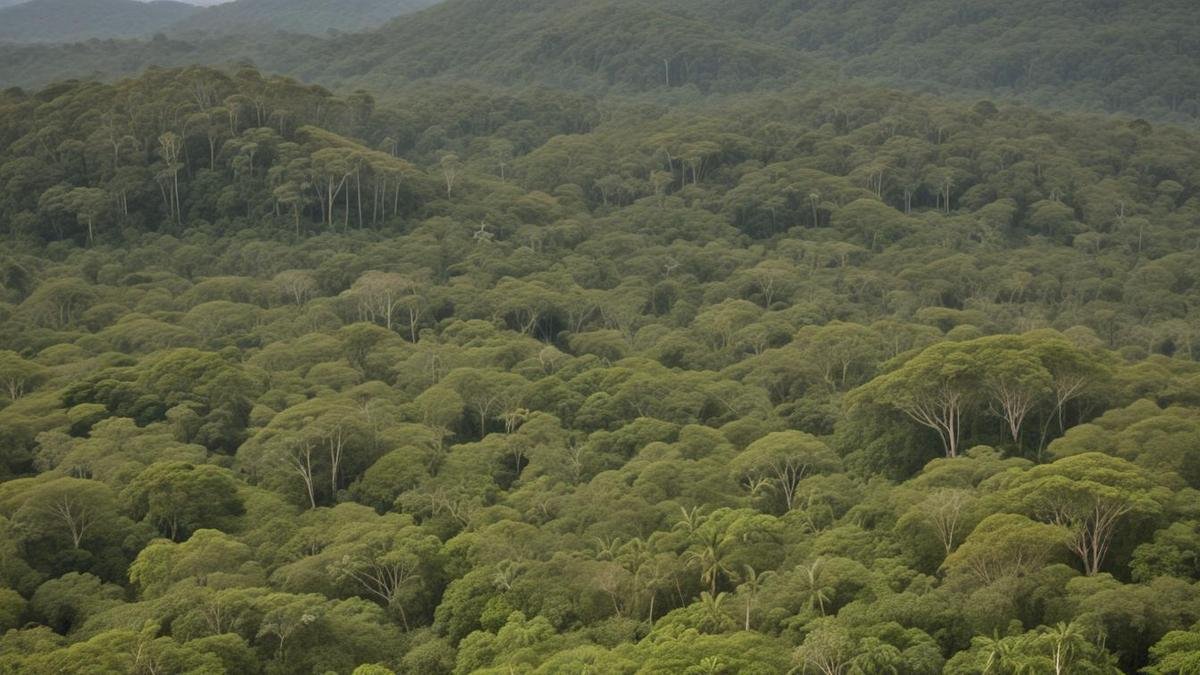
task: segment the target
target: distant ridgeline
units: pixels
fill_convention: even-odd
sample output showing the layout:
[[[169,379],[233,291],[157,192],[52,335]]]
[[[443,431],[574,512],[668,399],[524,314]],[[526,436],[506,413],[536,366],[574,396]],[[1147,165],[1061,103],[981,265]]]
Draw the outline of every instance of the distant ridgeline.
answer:
[[[244,35],[258,38],[276,33],[324,35],[332,32],[362,30],[377,27],[397,16],[424,8],[437,0],[243,0],[205,3],[169,0],[29,0],[9,5],[0,0],[0,43],[65,43],[126,38],[148,38],[157,33],[202,37],[208,35]],[[88,69],[75,74],[88,74]],[[73,71],[61,70],[58,75]],[[79,45],[67,49],[80,49]]]
[[[1021,2],[960,3],[949,0],[924,0],[901,4],[871,0],[821,0],[805,3],[759,0],[739,2],[656,0],[537,0],[519,3],[484,0],[450,0],[361,35],[323,38],[275,35],[265,24],[289,31],[324,33],[322,26],[352,31],[426,3],[355,7],[307,0],[301,9],[289,2],[286,12],[272,0],[244,0],[188,16],[168,38],[145,41],[95,42],[66,46],[0,46],[0,85],[37,86],[71,73],[105,78],[136,73],[148,66],[252,62],[261,68],[348,90],[363,86],[377,92],[407,82],[432,78],[495,84],[535,84],[590,91],[647,92],[674,98],[702,93],[767,89],[791,82],[814,86],[852,79],[941,94],[1006,97],[1067,109],[1132,113],[1155,120],[1194,124],[1200,111],[1200,16],[1191,0],[1073,0],[1059,3]]]

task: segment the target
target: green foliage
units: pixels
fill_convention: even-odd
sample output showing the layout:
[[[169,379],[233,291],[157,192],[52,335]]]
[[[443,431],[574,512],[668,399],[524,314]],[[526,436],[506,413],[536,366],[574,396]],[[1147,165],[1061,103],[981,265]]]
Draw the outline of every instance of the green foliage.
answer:
[[[242,501],[237,493],[237,484],[227,471],[211,465],[195,465],[179,462],[165,462],[151,465],[133,479],[123,493],[134,518],[152,523],[163,535],[175,540],[202,528],[220,525],[225,518],[243,513]]]
[[[15,629],[22,625],[27,606],[27,602],[20,594],[13,590],[5,588],[0,590],[0,628],[6,632],[11,629]]]
[[[72,572],[56,579],[52,579],[40,585],[30,601],[29,609],[42,624],[50,626],[60,633],[65,633],[80,626],[86,619],[121,602],[122,588],[111,584],[105,584],[95,576]]]
[[[1197,668],[1200,664],[1200,627],[1193,627],[1191,631],[1179,630],[1170,632],[1150,650],[1154,661],[1153,665],[1147,668],[1146,672],[1152,675],[1165,675],[1169,673],[1183,673]]]
[[[1194,43],[1175,1],[1132,21],[1138,7],[1062,8],[1078,25],[1046,21],[1048,6],[961,7],[938,4],[625,1],[502,3],[453,0],[364,36],[208,38],[72,47],[94,70],[176,52],[164,61],[271,52],[263,67],[345,84],[338,93],[246,67],[160,69],[114,84],[72,81],[0,98],[0,565],[0,671],[263,673],[854,673],[1187,671],[1196,652],[1200,375],[1197,136],[1185,128],[899,93],[851,82],[792,88],[824,79],[832,55],[844,72],[961,91],[997,91],[1186,120],[1195,113],[1188,67],[1161,69],[1162,49]],[[1140,29],[1158,38],[1145,60],[1113,56]],[[0,47],[4,68],[26,68],[8,55],[50,52]],[[272,8],[246,0],[220,15]],[[1030,27],[1056,37],[1046,52]]]
[[[350,2],[329,3],[324,0],[309,0],[303,3],[275,0],[251,0],[232,4],[218,4],[193,13],[167,27],[172,34],[255,35],[278,32],[324,35],[331,31],[349,32],[373,28],[393,18],[419,10],[431,4],[437,0],[403,0],[399,2],[381,2],[377,0],[354,0]]]

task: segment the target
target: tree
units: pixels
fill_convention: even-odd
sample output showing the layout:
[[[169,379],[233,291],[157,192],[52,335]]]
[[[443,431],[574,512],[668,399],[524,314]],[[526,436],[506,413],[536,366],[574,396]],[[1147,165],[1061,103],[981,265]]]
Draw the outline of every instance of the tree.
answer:
[[[44,624],[63,634],[81,626],[87,619],[122,604],[122,589],[118,586],[104,582],[92,574],[71,572],[41,584],[31,598],[30,609]]]
[[[318,478],[318,465],[321,453],[311,438],[305,438],[297,434],[281,434],[271,439],[274,450],[274,461],[284,466],[290,473],[294,473],[302,481],[309,506],[312,510],[317,508]]]
[[[728,594],[723,592],[713,595],[707,591],[703,591],[699,599],[702,617],[700,627],[703,632],[716,633],[724,632],[734,625],[723,606]]]
[[[441,547],[437,538],[418,529],[407,516],[389,514],[365,531],[356,529],[341,535],[337,543],[326,551],[323,556],[330,560],[328,571],[334,579],[350,582],[362,593],[391,609],[398,611],[405,629],[409,629],[409,612],[404,608],[422,595],[422,586],[431,584],[434,564]]]
[[[980,365],[974,357],[955,343],[940,343],[927,348],[894,371],[879,377],[853,392],[850,400],[852,406],[870,402],[899,410],[916,422],[935,431],[940,439],[946,456],[952,458],[959,455],[963,425],[963,418],[975,402],[979,388]]]
[[[751,631],[751,614],[756,596],[762,591],[762,584],[774,576],[774,572],[769,570],[758,573],[749,565],[745,565],[741,583],[738,588],[738,592],[746,595],[745,604],[744,631]]]
[[[171,131],[167,131],[158,136],[158,153],[163,161],[163,167],[156,176],[163,198],[169,219],[176,224],[182,224],[182,213],[179,186],[179,173],[185,167],[182,161],[183,140],[179,135]]]
[[[486,437],[489,420],[495,419],[516,407],[528,383],[524,378],[514,373],[468,368],[462,368],[449,372],[444,381],[445,385],[454,389],[459,395],[468,409],[474,412],[478,421],[479,439]]]
[[[943,565],[949,574],[968,574],[981,584],[990,584],[1002,578],[1025,576],[1041,568],[1054,554],[1056,548],[1064,546],[1070,539],[1071,533],[1061,526],[1036,522],[1018,514],[994,514],[981,521],[957,550],[948,555]]]
[[[262,618],[256,637],[262,639],[272,639],[276,642],[275,657],[285,668],[287,663],[289,641],[303,634],[311,626],[317,623],[325,613],[325,600],[319,595],[294,595],[283,593],[274,593],[262,599]]]
[[[31,536],[60,529],[65,530],[73,547],[79,550],[87,538],[103,528],[107,528],[117,516],[116,499],[111,489],[106,485],[97,481],[66,477],[62,477],[32,486],[22,497],[22,502],[13,517]]]
[[[1022,426],[1027,416],[1050,390],[1052,381],[1050,374],[1035,355],[1021,349],[1005,348],[1002,342],[994,347],[989,342],[979,342],[978,358],[983,372],[983,383],[989,395],[989,401],[1003,420],[1014,443],[1020,444]]]
[[[546,334],[542,326],[543,320],[561,304],[562,298],[561,294],[546,283],[539,281],[527,281],[512,279],[503,279],[496,285],[491,298],[491,303],[497,316],[505,317],[518,332],[532,335],[548,342],[556,336]]]
[[[369,445],[371,432],[365,426],[363,416],[360,411],[347,405],[325,405],[323,410],[314,417],[306,418],[302,432],[308,442],[314,444],[328,456],[330,495],[336,496],[342,484],[347,460],[354,459],[355,473],[365,468],[366,462],[356,455]]]
[[[1055,675],[1062,675],[1069,672],[1073,672],[1072,667],[1079,652],[1087,648],[1088,644],[1080,627],[1073,623],[1060,622],[1051,627],[1046,629],[1042,636],[1042,640],[1047,644]]]
[[[21,624],[21,620],[27,609],[27,602],[20,594],[11,589],[3,588],[0,592],[0,629],[6,632],[18,628]]]
[[[220,531],[200,528],[182,544],[160,539],[146,546],[129,567],[129,580],[141,589],[143,598],[159,598],[181,581],[191,581],[201,587],[219,588],[229,585],[251,585],[265,581],[253,565],[254,553],[249,546]],[[224,623],[220,616],[221,608],[217,606],[212,608],[214,615],[210,623],[215,632],[220,633]]]
[[[463,418],[465,401],[454,389],[446,385],[436,385],[426,389],[413,401],[418,412],[420,421],[434,430],[439,451],[443,448],[446,440]]]
[[[1035,517],[1071,531],[1070,548],[1080,560],[1087,575],[1094,575],[1100,571],[1118,527],[1128,519],[1154,515],[1160,511],[1165,494],[1141,469],[1124,460],[1099,453],[1084,453],[1064,458],[1052,463],[1035,467],[1015,478],[1009,489],[1009,498]]]
[[[946,556],[950,554],[961,539],[970,520],[972,506],[976,503],[976,498],[969,490],[957,488],[940,488],[932,492],[902,515],[900,524],[917,521],[926,523],[934,530]]]
[[[316,294],[319,287],[314,276],[309,270],[286,270],[275,275],[273,281],[279,289],[282,295],[297,306],[301,306]]]
[[[682,558],[686,565],[698,569],[700,583],[707,587],[710,595],[715,597],[721,580],[731,578],[735,575],[738,568],[747,564],[765,549],[771,550],[778,537],[778,524],[774,518],[748,509],[720,509],[704,516],[697,508],[691,511],[683,510],[683,518],[674,526],[685,533],[689,545]]]
[[[149,466],[134,478],[122,494],[136,519],[147,519],[172,540],[178,540],[199,528],[216,526],[227,518],[243,513],[243,503],[238,493],[237,482],[230,476],[228,471],[213,465],[195,465],[183,462],[160,462]]]
[[[388,330],[393,330],[393,321],[401,310],[406,315],[410,340],[417,342],[417,331],[426,301],[420,296],[418,284],[411,278],[402,274],[370,271],[361,275],[347,293],[356,300],[360,314],[365,319],[371,321],[381,321]]]
[[[357,156],[352,148],[330,148],[317,149],[309,156],[309,183],[315,191],[322,208],[323,222],[331,229],[335,226],[334,215],[335,202],[345,187],[349,177],[355,173],[357,166]],[[345,221],[348,222],[349,215],[349,191],[347,191]]]
[[[913,225],[909,218],[875,199],[858,199],[837,209],[832,216],[830,225],[842,233],[845,237],[865,246],[872,251],[902,238],[912,229]]]
[[[1200,668],[1200,623],[1187,630],[1175,630],[1168,633],[1151,648],[1153,664],[1144,670],[1150,675],[1171,675],[1195,672]]]
[[[796,333],[794,344],[798,345],[803,356],[811,363],[818,364],[825,381],[831,388],[848,386],[852,377],[861,383],[863,377],[871,374],[883,354],[883,343],[876,331],[860,324],[835,321],[822,326],[806,326]]]
[[[38,324],[55,328],[65,328],[73,325],[97,299],[96,291],[91,286],[76,278],[62,278],[40,284],[21,304],[22,309],[28,312],[32,319]]]
[[[971,647],[955,655],[946,665],[945,672],[955,675],[970,673],[1008,673],[1040,672],[1060,674],[1075,673],[1094,675],[1115,675],[1122,671],[1114,665],[1112,656],[1105,651],[1102,638],[1092,639],[1087,636],[1083,626],[1075,622],[1060,622],[1052,626],[1041,626],[1036,631],[1004,636],[977,636],[971,640]]]
[[[1028,336],[1032,343],[1030,349],[1050,374],[1050,387],[1054,405],[1054,415],[1046,417],[1046,427],[1056,418],[1060,433],[1065,431],[1064,413],[1068,404],[1085,396],[1106,384],[1111,377],[1111,372],[1101,358],[1084,350],[1055,334],[1032,333]],[[1044,427],[1042,435],[1044,440],[1046,432]]]
[[[73,188],[65,197],[65,204],[67,208],[75,213],[79,223],[87,226],[87,240],[89,244],[94,242],[95,223],[107,212],[112,200],[109,194],[101,188]]]
[[[292,406],[272,418],[270,424],[256,433],[239,451],[239,459],[247,470],[254,471],[272,487],[301,498],[312,508],[337,501],[341,490],[359,478],[384,451],[378,425],[383,424],[385,411],[399,412],[381,405],[389,388],[366,385],[347,395],[317,397]],[[296,493],[298,479],[302,493]],[[377,413],[375,405],[383,409]]]
[[[805,598],[805,602],[809,610],[818,612],[821,617],[826,616],[826,604],[832,601],[833,589],[823,583],[822,575],[824,568],[824,560],[819,558],[808,564],[798,566],[796,571],[800,582],[801,591]]]
[[[448,153],[440,157],[439,164],[445,186],[445,190],[447,199],[451,198],[454,189],[458,184],[462,174],[463,170],[462,164],[457,155],[452,153]]]
[[[785,510],[790,511],[795,507],[797,500],[797,491],[802,481],[810,475],[840,470],[840,462],[832,450],[817,438],[807,433],[795,431],[783,431],[770,434],[754,442],[734,460],[732,467],[752,487],[765,483],[783,499]]]
[[[728,564],[726,559],[727,555],[728,543],[714,534],[702,541],[687,552],[686,557],[688,565],[698,568],[700,575],[700,581],[708,586],[708,592],[709,596],[715,596],[718,582],[722,576],[730,574],[733,570]]]
[[[820,622],[808,633],[803,642],[795,651],[794,658],[805,671],[810,668],[822,675],[843,675],[848,672],[857,653],[857,645],[846,629],[841,626],[834,620],[825,619]]]
[[[1,350],[0,355],[0,386],[11,401],[15,401],[39,384],[46,374],[46,370],[43,366],[25,359],[12,350]]]

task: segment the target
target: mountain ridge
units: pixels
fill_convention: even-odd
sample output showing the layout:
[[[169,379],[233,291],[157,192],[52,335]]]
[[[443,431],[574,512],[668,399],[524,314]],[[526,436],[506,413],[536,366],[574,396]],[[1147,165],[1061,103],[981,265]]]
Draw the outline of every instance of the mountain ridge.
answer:
[[[133,0],[30,0],[23,3],[0,9],[0,42],[67,42],[96,38],[123,38],[144,36],[163,29],[191,14],[203,10],[193,5],[173,0],[155,0],[149,3]]]
[[[326,0],[237,0],[208,8],[192,15],[169,27],[169,32],[181,36],[200,34],[245,34],[279,32],[302,33],[321,35],[329,31],[350,32],[376,28],[390,20],[435,4],[439,0],[341,0],[337,2]]]
[[[148,66],[251,63],[266,70],[333,87],[383,90],[416,80],[464,79],[487,85],[541,85],[585,91],[639,92],[674,96],[771,88],[785,83],[805,85],[847,79],[942,95],[1012,98],[1054,108],[1122,113],[1194,126],[1200,118],[1200,15],[1184,0],[1109,2],[1105,0],[1072,0],[1056,10],[1028,1],[1009,4],[989,2],[967,10],[942,0],[919,0],[901,8],[860,0],[817,0],[799,5],[781,0],[749,0],[732,10],[716,0],[632,2],[628,0],[447,0],[361,33],[320,37],[268,34],[172,34],[166,39],[68,45],[60,48],[0,46],[0,86],[37,86],[65,76],[94,76],[104,79],[134,74]],[[200,13],[230,12],[241,3]]]

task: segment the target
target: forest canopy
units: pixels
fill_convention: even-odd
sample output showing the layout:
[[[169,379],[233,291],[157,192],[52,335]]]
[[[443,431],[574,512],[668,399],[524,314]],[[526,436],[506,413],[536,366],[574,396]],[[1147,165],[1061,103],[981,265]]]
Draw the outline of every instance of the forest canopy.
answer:
[[[362,59],[325,87],[248,66],[153,67],[132,78],[0,91],[0,673],[1193,673],[1200,660],[1200,135],[1167,119],[1189,119],[1196,93],[1179,90],[1174,109],[1165,98],[1097,104],[1090,97],[1125,76],[1170,98],[1135,62],[1123,74],[1080,67],[1004,69],[987,56],[986,28],[1018,36],[1044,2],[948,11],[940,2],[897,16],[884,3],[647,3],[611,22],[599,6],[555,2],[491,3],[455,46],[431,28],[478,5],[454,0],[360,37]],[[995,79],[959,88],[956,77],[979,67],[971,58],[925,73],[955,98],[835,79],[827,68],[898,68],[920,46],[973,40]],[[1187,7],[1165,2],[1146,22],[1176,41],[1159,49],[1187,49]],[[39,48],[77,56],[191,44],[162,40]],[[1091,114],[1018,104],[1002,96],[1030,76],[1029,100],[1092,109]],[[1127,3],[1078,3],[1116,26],[1132,12]],[[291,42],[315,60],[342,38]],[[614,45],[610,37],[669,25],[658,45],[634,36]],[[658,48],[687,41],[696,51],[664,64]],[[831,27],[862,16],[874,35]],[[1127,50],[1093,23],[1078,30]]]

